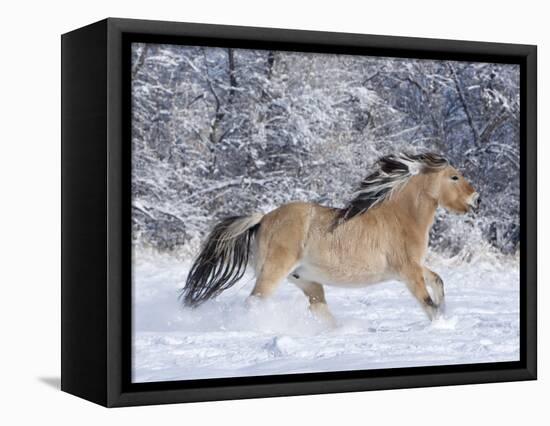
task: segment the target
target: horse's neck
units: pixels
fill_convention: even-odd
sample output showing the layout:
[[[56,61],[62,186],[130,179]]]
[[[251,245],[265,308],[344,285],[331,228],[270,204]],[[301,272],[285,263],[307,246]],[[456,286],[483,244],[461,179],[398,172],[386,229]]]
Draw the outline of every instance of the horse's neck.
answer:
[[[427,236],[434,220],[438,202],[429,195],[421,181],[408,184],[395,196],[394,205],[390,208],[394,208],[399,215],[403,217],[403,220],[409,223],[413,222],[416,229]]]

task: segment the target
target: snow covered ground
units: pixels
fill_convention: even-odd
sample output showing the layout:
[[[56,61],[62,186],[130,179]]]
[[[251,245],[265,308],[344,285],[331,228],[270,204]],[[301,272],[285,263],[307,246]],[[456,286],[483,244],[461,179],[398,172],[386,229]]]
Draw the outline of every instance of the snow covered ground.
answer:
[[[246,306],[244,302],[253,285],[253,274],[246,275],[241,282],[218,298],[194,310],[183,309],[177,301],[177,290],[183,285],[190,261],[137,249],[134,256],[134,303],[133,382],[142,382],[329,371],[508,361],[519,360],[519,267],[517,259],[499,259],[483,256],[467,263],[456,260],[432,259],[427,263],[444,279],[446,292],[446,314],[432,324],[402,283],[391,282],[357,290],[328,287],[326,293],[329,306],[339,324],[336,329],[329,329],[311,316],[304,295],[290,283],[283,283],[272,300],[253,306]]]

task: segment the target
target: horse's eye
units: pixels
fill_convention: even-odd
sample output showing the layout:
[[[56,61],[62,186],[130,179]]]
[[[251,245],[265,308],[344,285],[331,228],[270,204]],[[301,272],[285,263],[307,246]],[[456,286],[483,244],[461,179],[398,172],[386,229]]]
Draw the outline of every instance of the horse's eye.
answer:
[[[455,181],[459,180],[459,177],[455,175],[450,178]]]

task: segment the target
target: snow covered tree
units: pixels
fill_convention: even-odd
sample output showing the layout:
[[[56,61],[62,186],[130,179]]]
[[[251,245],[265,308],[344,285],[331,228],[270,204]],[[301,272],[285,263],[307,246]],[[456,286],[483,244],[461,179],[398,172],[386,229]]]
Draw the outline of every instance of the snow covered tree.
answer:
[[[341,207],[379,156],[398,151],[435,151],[444,155],[465,174],[483,196],[482,210],[476,218],[456,218],[441,212],[433,229],[432,242],[437,250],[455,254],[462,249],[473,250],[483,241],[506,253],[514,253],[519,247],[519,67],[515,65],[442,61],[172,45],[134,44],[132,51],[132,161],[133,229],[135,242],[166,250],[195,245],[213,222],[224,216],[269,210],[290,200],[305,200]]]

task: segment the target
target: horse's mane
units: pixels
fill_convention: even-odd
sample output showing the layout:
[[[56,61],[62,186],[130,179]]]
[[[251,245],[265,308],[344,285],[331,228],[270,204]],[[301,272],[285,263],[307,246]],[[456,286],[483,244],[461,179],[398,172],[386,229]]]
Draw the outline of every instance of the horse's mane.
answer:
[[[378,169],[363,179],[353,197],[344,208],[339,210],[336,218],[335,225],[342,223],[356,216],[364,213],[375,206],[380,204],[391,197],[392,194],[402,188],[412,176],[422,173],[428,173],[440,170],[449,165],[448,160],[442,156],[434,153],[424,153],[418,154],[401,153],[384,156],[378,159],[376,164]]]

